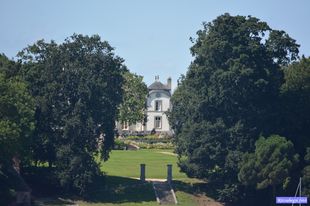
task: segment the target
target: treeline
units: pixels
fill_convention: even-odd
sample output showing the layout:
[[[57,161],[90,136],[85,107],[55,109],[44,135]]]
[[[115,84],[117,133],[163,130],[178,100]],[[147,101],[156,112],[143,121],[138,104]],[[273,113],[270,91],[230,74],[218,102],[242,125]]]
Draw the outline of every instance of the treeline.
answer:
[[[225,202],[240,202],[245,201],[247,205],[256,205],[270,204],[266,200],[275,203],[274,195],[294,195],[300,177],[302,177],[303,189],[303,195],[310,195],[310,62],[310,58],[299,57],[299,45],[285,32],[270,28],[267,23],[250,16],[233,16],[225,14],[211,22],[203,24],[203,29],[197,32],[197,38],[192,40],[191,52],[194,58],[185,76],[181,76],[178,87],[172,97],[172,110],[169,115],[169,121],[175,133],[176,152],[178,153],[180,169],[190,176],[207,180],[218,199]],[[254,195],[254,200],[249,202]]]
[[[12,159],[20,161],[20,169],[44,165],[50,169],[58,185],[65,191],[75,192],[81,195],[86,195],[98,176],[102,175],[97,158],[107,160],[111,149],[114,143],[115,123],[116,119],[138,121],[144,118],[143,114],[144,103],[147,90],[141,76],[130,73],[124,64],[122,59],[113,53],[113,49],[106,41],[102,41],[98,35],[86,36],[74,34],[59,45],[53,41],[48,43],[41,40],[19,52],[17,61],[10,60],[4,55],[0,56],[0,145],[0,167],[1,197],[6,198],[10,195],[10,189],[14,188],[8,174],[8,169],[13,164]]]

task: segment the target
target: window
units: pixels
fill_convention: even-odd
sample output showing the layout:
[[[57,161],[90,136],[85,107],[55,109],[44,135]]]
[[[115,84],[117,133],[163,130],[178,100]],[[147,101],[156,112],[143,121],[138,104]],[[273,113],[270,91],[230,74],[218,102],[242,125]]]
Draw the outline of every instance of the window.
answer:
[[[122,122],[122,130],[128,130],[129,128],[128,122],[127,121],[123,121],[125,122]]]
[[[161,128],[161,117],[160,116],[156,116],[155,119],[154,124],[155,122],[155,128]]]
[[[162,109],[162,101],[160,100],[156,100],[155,103],[155,111],[161,111]]]

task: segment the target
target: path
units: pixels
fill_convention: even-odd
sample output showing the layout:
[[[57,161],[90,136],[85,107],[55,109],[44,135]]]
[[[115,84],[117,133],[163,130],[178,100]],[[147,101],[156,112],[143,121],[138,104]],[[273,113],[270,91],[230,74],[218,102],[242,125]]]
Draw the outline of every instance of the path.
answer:
[[[178,155],[172,152],[167,152],[163,151],[165,152],[158,152],[158,153],[170,155],[175,156],[176,156]]]
[[[177,202],[175,194],[173,190],[167,182],[157,181],[152,181],[153,185],[153,187],[155,191],[156,198],[160,205],[161,204],[169,204],[169,205],[173,204],[177,204]]]

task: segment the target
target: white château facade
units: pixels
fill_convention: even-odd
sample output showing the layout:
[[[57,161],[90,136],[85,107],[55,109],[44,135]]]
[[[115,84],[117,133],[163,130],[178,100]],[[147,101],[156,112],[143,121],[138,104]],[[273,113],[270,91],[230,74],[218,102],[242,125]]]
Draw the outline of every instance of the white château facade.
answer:
[[[171,78],[169,77],[166,84],[161,83],[159,80],[159,76],[155,76],[155,82],[151,84],[148,88],[148,95],[146,101],[147,108],[146,109],[146,122],[142,123],[138,123],[133,125],[129,125],[126,123],[121,124],[117,122],[117,128],[120,133],[150,133],[154,128],[157,133],[166,133],[171,134],[171,130],[166,113],[166,112],[170,110],[171,104],[170,105],[171,91]]]

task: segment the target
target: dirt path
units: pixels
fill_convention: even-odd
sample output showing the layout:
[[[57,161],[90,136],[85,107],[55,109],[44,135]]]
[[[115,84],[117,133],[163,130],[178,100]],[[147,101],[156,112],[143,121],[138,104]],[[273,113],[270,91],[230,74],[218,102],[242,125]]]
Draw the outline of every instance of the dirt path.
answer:
[[[177,154],[170,152],[157,152],[160,153],[174,156],[177,156]]]
[[[156,198],[159,204],[166,205],[177,204],[176,196],[175,195],[173,190],[167,182],[153,181],[153,187],[155,192]]]

